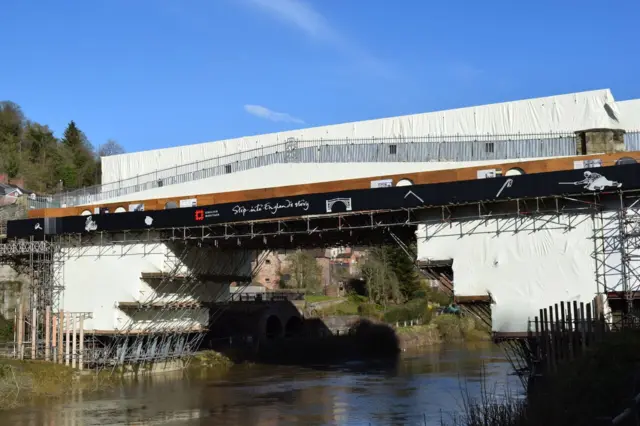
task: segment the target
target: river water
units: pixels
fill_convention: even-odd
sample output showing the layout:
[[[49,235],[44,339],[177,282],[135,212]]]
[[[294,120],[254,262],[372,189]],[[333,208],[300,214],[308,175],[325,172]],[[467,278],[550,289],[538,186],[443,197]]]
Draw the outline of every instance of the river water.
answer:
[[[147,425],[212,425],[265,426],[298,425],[302,426],[327,425],[440,425],[440,417],[459,411],[463,402],[462,393],[478,397],[483,380],[486,389],[501,395],[521,392],[520,381],[510,374],[511,367],[499,349],[489,344],[470,346],[445,346],[417,352],[405,352],[396,365],[350,363],[346,365],[310,368],[274,366],[237,366],[226,373],[213,375],[173,373],[157,375],[129,382],[121,386],[100,392],[72,391],[66,397],[55,400],[34,401],[30,406],[0,413],[0,425],[22,426]]]

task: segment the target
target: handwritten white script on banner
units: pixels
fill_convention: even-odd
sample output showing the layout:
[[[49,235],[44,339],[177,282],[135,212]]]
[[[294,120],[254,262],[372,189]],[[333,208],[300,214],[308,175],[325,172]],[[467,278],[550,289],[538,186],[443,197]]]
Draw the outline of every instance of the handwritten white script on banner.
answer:
[[[305,200],[294,201],[289,200],[285,200],[281,202],[271,203],[270,202],[251,205],[247,207],[239,205],[234,206],[232,210],[235,215],[240,215],[244,216],[247,214],[262,212],[268,212],[274,215],[278,213],[278,211],[290,209],[300,209],[303,211],[308,211],[310,204]]]

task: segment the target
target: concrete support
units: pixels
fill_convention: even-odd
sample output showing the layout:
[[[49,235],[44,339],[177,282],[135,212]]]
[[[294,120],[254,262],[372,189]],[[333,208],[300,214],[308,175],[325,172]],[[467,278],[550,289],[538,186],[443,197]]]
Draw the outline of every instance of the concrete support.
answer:
[[[79,319],[79,341],[78,358],[78,362],[79,370],[83,370],[83,366],[84,358],[83,360],[84,344],[84,315],[81,315]]]
[[[624,134],[624,130],[604,129],[590,129],[576,132],[578,139],[577,150],[579,155],[585,155],[605,153],[613,153],[625,151]]]
[[[22,360],[24,357],[24,308],[22,296],[22,292],[20,295],[20,300],[18,305],[17,320],[17,346],[18,358]]]
[[[44,357],[45,361],[50,361],[50,347],[51,343],[50,339],[51,335],[51,324],[50,326],[51,318],[51,313],[50,306],[46,306],[45,311],[44,325],[45,331],[44,346],[44,352],[45,350]]]
[[[64,350],[63,346],[64,334],[65,314],[62,309],[59,314],[59,321],[58,344],[58,363],[64,363]]]
[[[34,300],[34,304],[32,308],[31,334],[31,359],[34,360],[36,359],[37,341],[37,310],[35,301],[36,301],[35,295],[33,299]]]
[[[70,335],[72,318],[70,313],[66,313],[66,332],[65,353],[65,365],[68,366],[70,365]]]
[[[52,355],[52,359],[55,364],[57,361],[57,341],[58,321],[58,317],[57,315],[53,315],[52,320],[52,334],[51,339]]]
[[[77,355],[77,335],[76,320],[75,316],[71,316],[72,328],[72,342],[71,355],[70,353],[71,359],[71,366],[74,370],[76,367]]]

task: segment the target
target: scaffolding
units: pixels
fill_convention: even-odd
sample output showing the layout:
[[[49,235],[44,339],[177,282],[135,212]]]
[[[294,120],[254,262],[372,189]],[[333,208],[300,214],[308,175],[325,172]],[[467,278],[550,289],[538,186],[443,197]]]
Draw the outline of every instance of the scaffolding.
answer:
[[[388,211],[354,212],[315,216],[139,231],[98,232],[87,235],[60,235],[45,241],[8,241],[0,245],[0,262],[9,264],[29,279],[29,300],[22,318],[18,320],[18,335],[25,338],[18,347],[29,348],[33,357],[45,359],[55,353],[59,363],[71,337],[73,348],[67,351],[80,363],[97,368],[113,368],[129,364],[140,364],[188,358],[198,348],[207,330],[193,316],[206,314],[209,321],[215,320],[225,308],[230,296],[222,293],[222,287],[206,285],[222,276],[248,284],[261,265],[270,249],[396,243],[405,248],[415,238],[417,225],[424,226],[423,238],[430,239],[448,236],[462,237],[475,233],[505,233],[534,232],[546,229],[570,230],[585,220],[599,220],[594,237],[594,256],[597,266],[597,281],[601,289],[618,288],[610,283],[615,271],[625,279],[625,294],[634,294],[640,282],[636,273],[640,251],[640,206],[637,202],[638,192],[567,195],[471,203],[463,205],[430,206]],[[72,323],[91,318],[89,313],[61,312],[59,302],[61,289],[60,270],[68,256],[127,256],[135,243],[143,248],[143,254],[162,253],[165,257],[163,269],[155,276],[140,276],[147,284],[147,293],[141,294],[137,301],[119,304],[123,321],[115,332],[101,334],[97,331],[77,338],[83,342],[74,343],[73,336],[79,333],[65,318],[75,318]],[[211,252],[225,252],[230,250],[243,254],[237,257],[237,263],[246,263],[257,251],[262,253],[252,270],[243,277],[234,275],[239,266],[228,262],[225,270],[210,271]],[[527,359],[519,345],[511,351],[521,359]],[[616,267],[615,256],[605,256],[616,251],[624,254]],[[615,224],[619,229],[623,224],[623,234],[613,232]],[[207,286],[218,290],[206,292]]]
[[[18,277],[26,278],[27,288],[21,288],[19,292],[20,296],[15,317],[16,323],[14,347],[12,351],[15,356],[20,358],[43,359],[49,360],[53,355],[51,348],[46,342],[51,340],[53,313],[58,312],[62,290],[60,249],[56,241],[37,241],[32,238],[28,240],[8,242],[0,245],[0,265],[8,265],[17,273]]]
[[[617,328],[629,325],[638,325],[638,310],[633,301],[640,299],[640,196],[636,194],[620,193],[615,206],[613,199],[607,208],[600,209],[598,213],[593,215],[594,225],[594,233],[593,237],[594,245],[593,257],[595,261],[596,280],[598,287],[598,293],[607,296],[610,304],[617,304],[619,308],[615,320],[607,308],[607,321]]]

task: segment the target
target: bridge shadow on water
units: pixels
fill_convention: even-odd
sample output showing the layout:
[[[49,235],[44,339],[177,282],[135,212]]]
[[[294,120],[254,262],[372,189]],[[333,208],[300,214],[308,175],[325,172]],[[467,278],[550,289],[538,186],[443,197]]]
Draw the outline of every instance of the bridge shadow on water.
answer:
[[[365,319],[360,319],[351,326],[347,332],[341,335],[334,335],[321,319],[304,319],[296,335],[272,339],[264,339],[249,343],[215,345],[211,348],[225,355],[235,362],[253,362],[261,364],[299,366],[320,370],[338,370],[356,373],[369,373],[378,372],[382,374],[395,372],[400,355],[400,343],[394,329],[385,324],[375,323]]]

